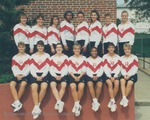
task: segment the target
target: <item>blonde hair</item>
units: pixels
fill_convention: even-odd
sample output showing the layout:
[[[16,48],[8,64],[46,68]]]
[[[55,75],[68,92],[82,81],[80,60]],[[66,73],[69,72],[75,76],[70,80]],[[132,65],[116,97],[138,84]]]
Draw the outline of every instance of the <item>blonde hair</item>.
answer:
[[[73,45],[73,49],[76,49],[74,48],[79,47],[81,50],[81,45],[77,43],[78,44],[75,44]]]
[[[123,49],[128,48],[128,49],[132,49],[132,47],[129,43],[125,43],[123,46]]]
[[[23,42],[19,42],[18,44],[18,48],[20,46],[24,46],[25,48],[25,43]]]

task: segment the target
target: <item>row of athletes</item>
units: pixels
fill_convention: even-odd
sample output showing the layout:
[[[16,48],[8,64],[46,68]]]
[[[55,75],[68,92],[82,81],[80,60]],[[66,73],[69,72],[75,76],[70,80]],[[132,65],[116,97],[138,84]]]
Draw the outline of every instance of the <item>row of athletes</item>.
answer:
[[[26,52],[32,54],[30,53],[34,53],[37,51],[36,46],[37,42],[41,39],[44,43],[45,47],[45,51],[51,55],[55,54],[56,53],[55,49],[57,43],[62,43],[64,48],[64,53],[69,56],[69,57],[73,55],[72,46],[73,48],[74,42],[76,42],[81,45],[81,51],[83,55],[88,56],[90,52],[90,48],[96,47],[98,50],[98,55],[101,56],[103,55],[101,54],[105,54],[109,51],[107,49],[109,42],[113,42],[116,47],[118,46],[120,56],[124,55],[123,46],[125,43],[129,43],[131,45],[135,44],[134,43],[134,33],[135,33],[133,24],[128,20],[128,13],[127,11],[123,11],[121,15],[122,19],[121,23],[118,27],[112,22],[112,18],[110,13],[105,14],[105,25],[102,27],[100,20],[100,16],[97,10],[93,10],[90,14],[91,21],[90,25],[85,21],[85,17],[83,12],[81,11],[77,13],[78,24],[76,29],[72,23],[73,15],[72,11],[66,11],[64,14],[64,21],[62,21],[59,26],[59,17],[54,15],[51,19],[50,26],[47,30],[47,28],[43,26],[44,20],[44,16],[40,13],[36,18],[36,25],[32,26],[32,28],[26,24],[27,22],[27,18],[26,14],[21,14],[19,18],[20,22],[19,24],[15,25],[14,30],[13,28],[14,38],[17,47],[19,41],[25,42],[26,46]]]
[[[44,52],[44,41],[37,41],[37,49],[38,51],[30,56],[24,52],[25,50],[25,44],[21,42],[18,43],[18,47],[19,53],[14,56],[12,60],[12,70],[14,75],[14,79],[10,83],[10,87],[12,95],[13,95],[14,101],[11,106],[14,108],[14,112],[18,111],[22,108],[22,104],[20,100],[24,92],[28,82],[30,82],[31,86],[32,94],[33,98],[34,106],[32,113],[34,119],[38,117],[41,112],[40,105],[46,93],[46,90],[49,84],[51,88],[53,94],[57,102],[54,107],[60,113],[62,112],[64,107],[64,103],[62,100],[65,93],[66,88],[67,84],[69,84],[74,102],[74,106],[72,110],[75,116],[79,116],[82,107],[80,103],[82,97],[84,93],[84,89],[86,82],[89,89],[92,99],[92,109],[95,111],[99,110],[100,104],[98,100],[101,93],[103,82],[107,82],[110,99],[108,106],[112,112],[115,112],[117,107],[116,105],[115,98],[119,89],[119,83],[121,84],[122,98],[120,103],[123,107],[127,107],[129,102],[127,98],[131,90],[133,85],[137,80],[138,60],[136,56],[131,53],[131,45],[128,43],[124,44],[124,49],[125,55],[121,57],[114,53],[115,47],[113,43],[109,43],[108,48],[108,53],[103,56],[103,58],[98,56],[98,52],[96,47],[93,47],[90,52],[91,56],[87,58],[80,54],[81,48],[80,44],[74,44],[73,49],[74,55],[69,58],[64,54],[62,53],[63,49],[62,44],[58,43],[56,46],[56,54],[50,57],[49,54]],[[18,92],[16,89],[16,85],[20,83],[20,88]],[[57,86],[59,83],[61,87],[58,92]],[[40,87],[40,93],[37,92]],[[31,75],[29,76],[29,71]]]

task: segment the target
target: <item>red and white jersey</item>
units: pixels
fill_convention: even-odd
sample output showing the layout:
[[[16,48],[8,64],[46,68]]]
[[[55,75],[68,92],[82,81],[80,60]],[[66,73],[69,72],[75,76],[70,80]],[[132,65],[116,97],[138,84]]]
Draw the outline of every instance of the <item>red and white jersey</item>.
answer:
[[[60,27],[61,38],[63,45],[66,45],[66,40],[74,41],[74,28],[73,24],[68,22],[65,20],[61,22]]]
[[[135,34],[134,25],[130,22],[129,21],[125,24],[119,24],[118,28],[118,32],[119,42],[129,42],[130,45],[133,45],[134,43]]]
[[[114,56],[110,56],[109,54],[105,54],[103,57],[103,65],[104,71],[106,75],[106,76],[110,78],[111,77],[111,73],[112,75],[113,73],[115,78],[118,77],[119,74],[121,69],[121,65],[120,56],[119,57],[116,53]]]
[[[102,33],[103,37],[103,43],[107,43],[110,42],[114,43],[115,46],[117,46],[118,37],[117,34],[117,28],[116,24],[112,23],[111,22],[108,26],[106,25],[103,26],[103,35]]]
[[[48,43],[49,45],[56,44],[60,43],[60,33],[58,29],[54,27],[50,26],[48,29],[47,37],[48,39]]]
[[[87,68],[86,73],[88,76],[92,78],[95,73],[97,77],[98,77],[102,76],[103,72],[103,62],[102,58],[98,56],[98,57],[94,59],[91,57],[87,58]]]
[[[95,42],[95,47],[99,47],[98,46],[101,40],[102,34],[102,25],[101,24],[98,20],[96,21],[90,25],[89,29],[90,31],[90,42]]]
[[[62,56],[57,56],[56,54],[51,57],[50,68],[50,74],[54,77],[58,76],[56,74],[56,73],[59,74],[61,74],[61,77],[63,77],[67,75],[68,73],[68,57],[67,56],[63,54]]]
[[[123,76],[128,75],[128,76],[132,76],[136,74],[138,70],[138,60],[137,56],[136,56],[132,54],[132,55],[127,58],[126,56],[125,58],[125,55],[121,57],[121,73]]]
[[[42,76],[45,77],[48,73],[49,72],[50,58],[49,54],[45,53],[42,54],[44,55],[38,55],[37,53],[33,53],[35,54],[31,55],[30,66],[30,71],[32,76],[35,77],[38,75],[35,73],[43,73]]]
[[[42,40],[44,43],[44,45],[47,45],[48,41],[47,43],[47,31],[46,27],[39,27],[36,25],[31,28],[30,39],[30,48],[33,49],[34,47],[34,45],[36,45],[38,41]]]
[[[30,63],[30,56],[27,54],[25,54],[21,56],[17,54],[18,55],[15,55],[12,59],[12,64],[11,68],[14,76],[17,76],[19,74],[24,74],[22,75],[27,76],[28,75],[30,71],[29,67]]]
[[[78,25],[76,29],[76,41],[83,40],[85,40],[85,42],[84,46],[88,46],[87,45],[89,41],[89,33],[90,35],[89,27],[88,23],[85,21],[84,21]]]
[[[20,23],[18,24],[16,24],[13,29],[13,33],[15,42],[18,47],[18,43],[20,42],[24,42],[25,44],[29,44],[29,40],[30,30],[31,29],[29,25],[25,25],[25,26]]]
[[[69,58],[69,73],[73,72],[71,73],[75,74],[80,74],[84,72],[86,72],[86,57],[85,57],[81,55],[81,56],[77,58],[78,57],[72,56]]]

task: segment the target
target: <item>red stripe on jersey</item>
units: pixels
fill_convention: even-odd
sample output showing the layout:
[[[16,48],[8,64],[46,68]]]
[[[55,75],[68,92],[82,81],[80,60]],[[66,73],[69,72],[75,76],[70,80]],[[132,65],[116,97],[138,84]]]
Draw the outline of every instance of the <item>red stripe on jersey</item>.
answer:
[[[92,28],[90,33],[96,30],[98,32],[101,34],[102,33],[102,29],[100,27],[96,26],[97,27]]]
[[[132,33],[134,36],[135,32],[134,29],[130,27],[130,28],[127,29],[122,32],[121,31],[120,32],[118,28],[118,34],[122,39],[124,36],[125,35],[128,33]]]
[[[84,66],[86,66],[86,61],[83,61],[82,64],[80,64],[77,68],[76,66],[70,59],[69,64],[70,65],[77,71],[79,70]]]
[[[123,63],[121,64],[123,69],[125,69],[127,73],[134,65],[138,67],[138,61],[137,61],[134,59],[132,63],[128,66],[126,67]]]
[[[111,65],[106,59],[105,59],[103,63],[103,66],[107,65],[111,70],[112,71],[119,65],[121,65],[121,61],[119,59],[117,63],[112,66]]]
[[[19,33],[21,33],[25,35],[27,37],[29,37],[30,34],[20,28],[19,28],[14,31],[13,32],[14,36]]]
[[[60,37],[59,36],[56,32],[50,31],[49,33],[48,31],[47,38],[52,35],[54,34],[58,40],[59,41],[60,41]]]
[[[118,33],[116,29],[114,27],[105,34],[104,30],[102,33],[102,34],[105,39],[109,34],[111,34],[113,32],[117,34]]]
[[[68,60],[65,59],[61,65],[59,66],[52,60],[51,59],[51,64],[50,65],[55,67],[58,71],[62,71],[60,70],[66,65],[68,65]]]
[[[38,31],[33,31],[35,32],[30,33],[30,38],[35,37],[33,36],[38,35],[46,40],[47,39],[47,35],[45,35],[42,33]]]
[[[88,61],[87,63],[87,67],[89,68],[94,72],[96,72],[99,68],[103,66],[103,63],[101,62],[95,67],[93,67]]]
[[[34,64],[39,70],[43,68],[45,65],[50,63],[50,61],[47,57],[44,62],[43,61],[40,65],[33,59],[31,59],[30,64]]]
[[[74,30],[73,32],[72,28],[69,27],[65,25],[65,27],[64,25],[61,29],[60,27],[60,32],[64,32],[62,31],[67,30],[70,31],[74,36]]]
[[[14,60],[12,60],[12,68],[14,65],[17,66],[20,70],[24,70],[23,69],[26,65],[30,64],[30,60],[29,59],[27,60],[21,65],[16,61]]]
[[[80,28],[79,28],[76,33],[77,34],[82,31],[84,31],[88,33],[89,35],[90,33],[90,32],[88,28],[84,26]]]

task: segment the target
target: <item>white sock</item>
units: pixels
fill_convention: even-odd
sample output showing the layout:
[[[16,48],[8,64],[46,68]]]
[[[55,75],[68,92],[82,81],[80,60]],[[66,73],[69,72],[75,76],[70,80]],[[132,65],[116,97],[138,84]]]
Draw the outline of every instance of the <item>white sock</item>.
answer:
[[[19,100],[14,101],[15,104],[18,105],[21,103]]]
[[[123,99],[127,99],[126,96],[123,96]]]
[[[98,102],[98,100],[99,99],[95,98],[93,100],[94,104],[96,102]]]
[[[57,104],[61,103],[61,100],[57,100]]]
[[[39,101],[38,105],[40,108],[41,103]]]
[[[115,99],[114,98],[109,100],[112,102],[115,103]]]
[[[77,102],[76,100],[75,105],[75,106],[79,106],[80,105],[78,100]]]

